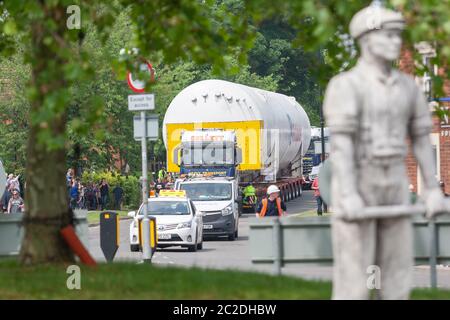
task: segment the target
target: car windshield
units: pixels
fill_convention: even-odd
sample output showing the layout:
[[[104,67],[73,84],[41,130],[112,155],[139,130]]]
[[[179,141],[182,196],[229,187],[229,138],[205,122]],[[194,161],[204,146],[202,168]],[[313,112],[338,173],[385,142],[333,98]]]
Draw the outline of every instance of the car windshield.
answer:
[[[230,183],[185,183],[180,186],[180,190],[186,190],[188,197],[193,201],[229,200],[231,199],[232,195],[232,187]]]
[[[150,201],[148,204],[148,214],[151,215],[189,215],[190,213],[187,201]],[[140,207],[139,215],[143,215],[143,206]]]

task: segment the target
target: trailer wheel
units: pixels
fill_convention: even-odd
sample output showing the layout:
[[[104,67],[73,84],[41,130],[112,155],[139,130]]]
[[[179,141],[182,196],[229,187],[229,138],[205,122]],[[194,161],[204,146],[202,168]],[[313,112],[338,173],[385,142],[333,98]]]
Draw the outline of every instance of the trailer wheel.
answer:
[[[282,197],[284,198],[282,198],[284,202],[287,202],[288,201],[287,192],[285,186],[283,186],[281,190],[282,190],[282,194],[283,195]]]

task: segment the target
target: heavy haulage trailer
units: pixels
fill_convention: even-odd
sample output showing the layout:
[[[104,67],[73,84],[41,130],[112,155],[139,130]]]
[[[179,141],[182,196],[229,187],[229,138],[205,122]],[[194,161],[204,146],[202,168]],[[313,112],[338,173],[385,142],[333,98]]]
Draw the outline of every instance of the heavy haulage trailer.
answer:
[[[163,124],[163,137],[167,152],[167,172],[179,173],[187,179],[209,179],[213,176],[223,176],[235,181],[237,191],[250,182],[256,189],[258,200],[265,196],[268,185],[275,184],[280,188],[282,199],[288,201],[300,196],[302,192],[303,175],[302,158],[309,148],[311,135],[311,129],[309,119],[301,105],[292,97],[221,80],[206,80],[192,84],[180,92],[173,100],[167,110]],[[243,209],[240,194],[234,198],[239,202],[239,210]]]

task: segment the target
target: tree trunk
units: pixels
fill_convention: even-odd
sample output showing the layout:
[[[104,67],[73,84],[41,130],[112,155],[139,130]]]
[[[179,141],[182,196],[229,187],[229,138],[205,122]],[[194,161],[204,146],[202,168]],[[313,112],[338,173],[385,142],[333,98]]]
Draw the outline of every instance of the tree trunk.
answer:
[[[68,205],[68,191],[65,182],[65,175],[66,171],[64,150],[48,151],[37,143],[36,134],[36,128],[30,130],[27,158],[27,172],[26,213],[24,218],[25,228],[25,235],[22,244],[20,255],[20,259],[23,264],[33,264],[55,262],[70,262],[74,259],[71,251],[62,238],[59,232],[62,227],[72,222],[72,215]]]
[[[31,44],[30,57],[32,73],[31,85],[35,91],[31,102],[30,127],[27,150],[26,185],[26,204],[24,220],[25,233],[21,248],[20,259],[23,264],[71,262],[75,260],[73,254],[60,235],[61,228],[72,222],[72,214],[68,204],[68,192],[65,179],[66,169],[66,152],[64,146],[50,148],[38,135],[45,130],[52,137],[64,137],[67,121],[67,105],[51,109],[45,103],[46,97],[61,90],[67,85],[64,78],[64,67],[67,62],[67,57],[62,54],[61,48],[69,48],[64,36],[66,30],[65,19],[65,8],[61,6],[47,7],[44,1],[39,1],[44,13],[44,17],[39,18],[30,23]],[[47,115],[51,110],[50,117],[35,121]],[[43,41],[50,38],[53,42]],[[53,27],[48,21],[54,22]],[[51,45],[57,42],[59,46]]]

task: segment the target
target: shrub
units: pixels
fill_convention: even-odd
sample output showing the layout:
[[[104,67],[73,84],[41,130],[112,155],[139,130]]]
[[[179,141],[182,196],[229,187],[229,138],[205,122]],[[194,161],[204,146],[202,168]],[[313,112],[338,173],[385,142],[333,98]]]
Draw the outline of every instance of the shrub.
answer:
[[[136,209],[140,206],[141,190],[139,178],[135,176],[127,175],[129,176],[124,176],[117,173],[108,171],[100,172],[89,172],[85,171],[82,176],[81,180],[84,185],[91,183],[99,184],[105,178],[110,187],[109,196],[109,205],[108,207],[112,208],[114,199],[112,191],[119,184],[121,185],[124,191],[123,205],[125,208]]]

